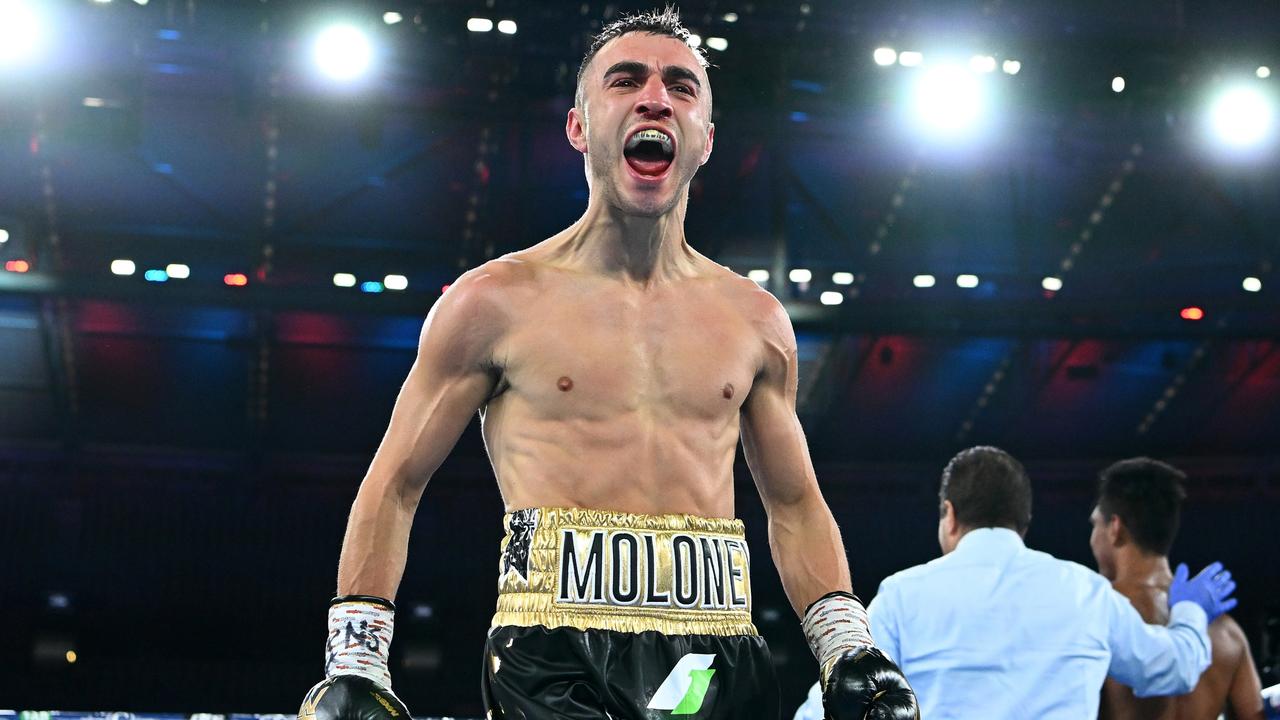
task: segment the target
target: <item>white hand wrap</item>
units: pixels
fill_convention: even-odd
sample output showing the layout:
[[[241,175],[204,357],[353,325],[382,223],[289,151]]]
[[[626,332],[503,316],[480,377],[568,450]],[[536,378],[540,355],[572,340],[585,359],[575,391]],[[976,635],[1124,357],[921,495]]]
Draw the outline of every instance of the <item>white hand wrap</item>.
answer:
[[[829,671],[836,661],[847,651],[862,647],[874,647],[866,611],[861,602],[852,594],[841,592],[828,594],[810,605],[805,614],[802,622],[804,634],[818,662],[824,686]]]
[[[373,681],[390,690],[391,680],[388,667],[389,648],[393,633],[394,611],[392,607],[368,600],[335,601],[330,607],[328,615],[329,634],[327,642],[325,671],[326,677],[341,675],[360,675]]]

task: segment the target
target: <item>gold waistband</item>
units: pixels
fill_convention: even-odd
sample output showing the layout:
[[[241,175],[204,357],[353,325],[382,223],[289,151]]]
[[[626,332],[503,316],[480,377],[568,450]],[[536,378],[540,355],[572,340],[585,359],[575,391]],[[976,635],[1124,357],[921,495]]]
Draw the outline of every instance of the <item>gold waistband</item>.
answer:
[[[741,521],[683,515],[647,515],[575,508],[529,508],[508,513],[504,518],[506,533],[501,545],[498,603],[492,626],[541,626],[633,632],[656,631],[666,634],[757,635],[751,619],[749,554]]]

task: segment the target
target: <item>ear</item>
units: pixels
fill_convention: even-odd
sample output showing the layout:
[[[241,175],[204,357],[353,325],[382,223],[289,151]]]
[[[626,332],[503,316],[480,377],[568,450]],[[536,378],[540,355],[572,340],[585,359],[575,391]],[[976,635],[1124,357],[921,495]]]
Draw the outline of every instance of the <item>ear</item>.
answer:
[[[708,123],[708,136],[704,152],[700,160],[699,165],[703,165],[708,161],[713,149],[715,131],[715,127],[714,123]]]
[[[567,115],[565,133],[572,147],[584,155],[587,153],[587,133],[583,114],[576,106],[570,108]]]
[[[953,504],[948,500],[943,500],[943,513],[942,520],[944,532],[948,535],[953,535],[956,530],[956,517]]]
[[[1118,546],[1126,544],[1127,540],[1127,532],[1122,523],[1118,513],[1113,515],[1108,519],[1105,530],[1107,539],[1110,544],[1114,546]]]

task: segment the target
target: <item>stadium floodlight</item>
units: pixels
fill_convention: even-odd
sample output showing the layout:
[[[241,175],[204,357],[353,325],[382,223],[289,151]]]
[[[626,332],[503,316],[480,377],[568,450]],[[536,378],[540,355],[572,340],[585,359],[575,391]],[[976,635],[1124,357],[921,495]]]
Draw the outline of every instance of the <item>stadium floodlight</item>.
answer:
[[[978,275],[968,274],[959,274],[956,279],[956,283],[958,287],[968,289],[976,288],[980,283]]]
[[[373,48],[366,34],[351,24],[337,24],[327,28],[318,35],[313,46],[313,59],[323,73],[334,80],[345,81],[353,80],[367,72],[373,60]]]
[[[728,40],[722,37],[708,37],[706,41],[707,47],[713,50],[720,51],[726,50],[728,46]]]
[[[190,276],[190,269],[188,265],[179,263],[172,263],[166,266],[165,271],[166,275],[170,278],[177,279],[188,279]]]
[[[1042,288],[1047,291],[1052,292],[1057,292],[1061,290],[1063,286],[1063,282],[1060,278],[1052,276],[1043,277],[1042,284]]]
[[[467,29],[472,32],[488,32],[492,30],[494,26],[493,20],[486,18],[469,18],[466,25]]]
[[[924,64],[924,57],[921,52],[913,51],[904,51],[898,54],[898,63],[905,67],[916,67]]]
[[[1238,85],[1227,89],[1215,98],[1211,106],[1209,119],[1211,130],[1219,142],[1232,149],[1245,149],[1255,147],[1264,143],[1272,132],[1275,110],[1273,101],[1258,88],[1251,85]]]
[[[332,278],[333,284],[338,287],[354,287],[358,281],[354,274],[348,273],[340,272],[334,274]]]
[[[1267,66],[1259,66],[1256,70],[1256,76],[1261,79],[1268,79],[1271,75],[1271,69]]]
[[[1114,76],[1111,82],[1111,88],[1113,92],[1118,93],[1123,92],[1126,86],[1125,78],[1121,76]]]
[[[499,21],[496,26],[499,33],[509,35],[513,35],[517,33],[518,29],[518,24],[513,20],[507,19]]]
[[[389,274],[384,277],[383,285],[387,290],[398,291],[406,290],[408,286],[408,281],[406,276],[397,274]]]
[[[1261,291],[1262,287],[1262,282],[1258,277],[1245,277],[1242,283],[1242,287],[1246,292],[1256,293]]]
[[[972,71],[978,73],[990,73],[995,71],[997,67],[996,61],[994,57],[989,55],[974,55],[969,62],[969,66]]]
[[[1016,75],[1021,69],[1021,61],[1009,59],[1002,62],[1002,68],[1003,72],[1009,75]]]
[[[930,288],[934,286],[936,282],[936,278],[932,275],[928,274],[922,274],[914,276],[913,280],[913,285],[918,288]]]
[[[796,283],[809,283],[812,279],[812,274],[811,270],[800,268],[790,270],[788,277],[790,281]]]
[[[136,265],[134,261],[127,259],[116,259],[111,262],[110,267],[112,274],[119,276],[133,276],[136,272]]]
[[[388,25],[394,25],[403,21],[403,16],[401,13],[393,11],[389,11],[383,13],[383,22]]]
[[[10,234],[8,230],[0,227],[0,244],[6,243],[10,238]]]
[[[873,52],[873,60],[879,66],[892,66],[898,61],[898,55],[896,50],[890,47],[878,47]]]
[[[849,285],[853,284],[855,278],[852,272],[835,272],[832,276],[832,283],[839,285]]]
[[[841,304],[844,300],[844,296],[842,293],[833,291],[826,291],[820,294],[820,301],[822,305],[832,306]]]
[[[916,124],[930,134],[951,138],[975,131],[980,124],[985,111],[986,94],[982,83],[975,75],[956,65],[942,65],[929,69],[916,80],[913,90],[914,96],[912,102]]]
[[[753,269],[748,272],[748,278],[753,281],[759,284],[763,284],[768,282],[770,278],[770,274],[768,270],[762,269]]]
[[[38,50],[42,36],[40,19],[30,5],[22,0],[0,0],[0,66],[9,65],[31,60]]]
[[[697,34],[690,34],[687,40],[688,45],[693,48],[697,48],[701,47],[703,41],[701,36]]]
[[[738,14],[734,12],[727,12],[722,17],[723,21],[727,23],[735,23],[739,18]]]

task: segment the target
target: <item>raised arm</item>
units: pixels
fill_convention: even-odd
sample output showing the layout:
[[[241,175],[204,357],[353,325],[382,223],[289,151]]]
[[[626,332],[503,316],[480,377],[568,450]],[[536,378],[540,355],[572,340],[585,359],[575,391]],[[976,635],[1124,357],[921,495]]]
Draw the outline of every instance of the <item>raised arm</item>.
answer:
[[[494,388],[496,375],[493,349],[503,329],[502,280],[485,265],[464,275],[449,288],[430,311],[421,332],[416,359],[400,391],[387,430],[357,493],[348,522],[338,568],[338,595],[369,595],[393,600],[404,571],[412,521],[425,486]]]

